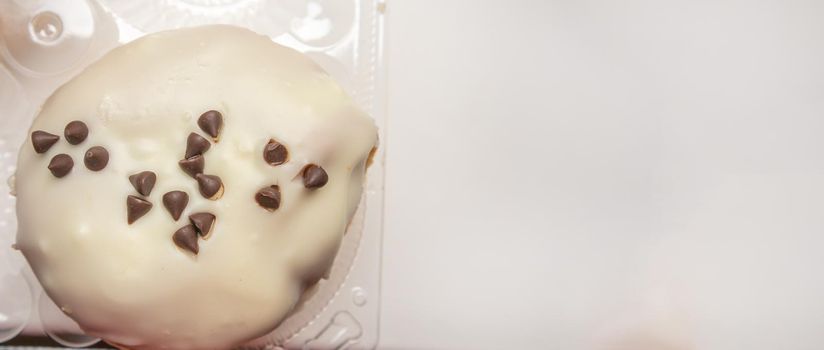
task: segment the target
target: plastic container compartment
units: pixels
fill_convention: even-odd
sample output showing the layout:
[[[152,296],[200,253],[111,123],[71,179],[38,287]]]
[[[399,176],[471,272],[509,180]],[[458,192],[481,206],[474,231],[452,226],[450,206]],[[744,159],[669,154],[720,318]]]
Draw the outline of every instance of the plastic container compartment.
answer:
[[[196,25],[222,23],[246,27],[307,54],[337,79],[366,111],[376,119],[381,139],[385,142],[384,64],[382,54],[384,3],[380,0],[284,0],[278,1],[256,0],[8,0],[0,2],[0,162],[0,262],[0,348],[50,339],[64,347],[105,346],[98,339],[84,335],[77,325],[62,313],[45,294],[20,253],[12,248],[16,233],[15,202],[8,178],[13,175],[18,150],[40,105],[55,89],[110,49],[151,32]],[[376,347],[378,336],[384,164],[383,148],[380,148],[368,173],[368,182],[359,208],[344,238],[329,279],[321,282],[317,291],[301,308],[272,333],[243,345],[243,349],[367,349]]]

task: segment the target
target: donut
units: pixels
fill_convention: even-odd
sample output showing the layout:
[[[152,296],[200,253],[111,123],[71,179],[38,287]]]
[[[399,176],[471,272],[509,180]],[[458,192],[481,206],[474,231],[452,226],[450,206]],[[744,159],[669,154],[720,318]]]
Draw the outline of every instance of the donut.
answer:
[[[124,349],[211,349],[232,347],[272,331],[295,308],[303,293],[318,282],[331,267],[346,228],[359,203],[367,167],[378,141],[375,123],[324,70],[301,53],[273,42],[270,38],[236,27],[216,25],[156,32],[112,50],[55,91],[39,110],[19,155],[16,173],[18,231],[16,247],[22,252],[48,296],[87,333]]]

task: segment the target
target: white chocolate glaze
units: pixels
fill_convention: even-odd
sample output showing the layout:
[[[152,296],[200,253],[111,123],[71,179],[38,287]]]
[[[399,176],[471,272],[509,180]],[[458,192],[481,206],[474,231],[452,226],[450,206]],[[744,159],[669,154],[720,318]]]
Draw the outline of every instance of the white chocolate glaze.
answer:
[[[272,331],[295,306],[304,290],[329,270],[345,229],[359,201],[367,156],[378,140],[375,125],[331,78],[306,56],[244,29],[226,26],[208,26],[155,33],[113,50],[55,92],[44,105],[31,128],[62,136],[59,142],[45,153],[37,155],[28,139],[21,149],[16,176],[18,231],[17,244],[50,297],[88,333],[129,349],[204,349],[227,348]],[[177,162],[183,158],[187,136],[193,131],[209,138],[197,125],[198,115],[209,110],[221,111],[225,123],[218,142],[205,152],[205,173],[220,176],[225,188],[221,199],[214,201],[202,197],[194,180],[180,169]],[[187,224],[189,213],[211,212],[218,218],[209,238],[199,240],[200,250],[197,256],[174,245],[171,234]],[[157,183],[148,198],[154,208],[131,225],[127,225],[126,196],[138,194],[128,180],[129,175],[148,170],[157,173]],[[163,206],[161,196],[172,189],[188,192],[190,202],[176,223]],[[328,172],[329,181],[323,188],[308,190],[303,185],[299,171],[310,162],[321,166]],[[260,207],[254,198],[259,188],[279,184],[282,198],[280,208],[272,213]],[[111,156],[107,167],[94,173],[84,166],[83,156],[88,147],[104,146]],[[288,148],[289,161],[274,167],[264,161],[262,151],[271,137]],[[63,136],[64,126],[74,119],[87,123],[90,136],[80,145],[70,145]],[[54,178],[47,168],[50,158],[62,152],[72,156],[75,168],[63,178]]]

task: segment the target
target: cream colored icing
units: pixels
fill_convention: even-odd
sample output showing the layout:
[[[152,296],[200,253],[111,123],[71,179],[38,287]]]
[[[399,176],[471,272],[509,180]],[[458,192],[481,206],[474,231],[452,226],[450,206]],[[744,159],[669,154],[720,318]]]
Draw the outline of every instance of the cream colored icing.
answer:
[[[36,154],[28,139],[21,149],[16,174],[18,229],[17,243],[49,296],[88,333],[130,349],[185,349],[226,348],[272,331],[295,306],[304,289],[316,281],[331,265],[345,229],[360,199],[366,158],[378,140],[374,122],[358,108],[333,79],[304,55],[245,29],[227,26],[207,26],[152,34],[113,50],[56,91],[45,103],[31,128],[62,136],[59,142],[44,154]],[[205,173],[220,176],[226,188],[221,199],[214,201],[201,197],[196,182],[178,167],[190,131],[209,137],[197,127],[197,117],[207,110],[221,111],[225,122],[219,141],[205,153]],[[216,225],[207,240],[200,239],[200,252],[196,255],[175,246],[171,235],[187,223],[188,214],[203,211],[217,215]],[[144,170],[156,172],[158,181],[148,198],[154,208],[130,226],[126,221],[126,197],[137,194],[127,177]],[[188,192],[190,202],[176,223],[162,205],[161,196],[172,189]],[[322,189],[310,190],[303,187],[299,171],[310,162],[324,167],[330,179]],[[273,212],[262,209],[253,198],[258,188],[279,184],[282,197],[280,208]],[[82,164],[86,149],[98,145],[105,147],[111,156],[107,167],[97,173]],[[270,137],[287,146],[290,161],[271,167],[261,155]],[[74,119],[87,123],[90,135],[81,145],[70,145],[63,136],[64,126]],[[47,169],[50,158],[59,153],[69,154],[75,162],[72,171],[63,178],[55,178]]]

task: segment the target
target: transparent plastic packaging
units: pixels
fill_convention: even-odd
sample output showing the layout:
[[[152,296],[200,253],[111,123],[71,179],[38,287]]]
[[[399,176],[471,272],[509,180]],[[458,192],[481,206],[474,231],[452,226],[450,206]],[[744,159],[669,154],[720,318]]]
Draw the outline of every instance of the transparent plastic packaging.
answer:
[[[98,339],[88,336],[47,297],[20,253],[13,248],[16,232],[15,201],[11,185],[18,151],[32,119],[45,99],[57,88],[110,49],[152,32],[183,27],[218,23],[242,26],[268,36],[274,41],[305,53],[328,71],[377,122],[381,140],[385,142],[385,114],[383,42],[383,15],[385,4],[380,0],[286,0],[278,1],[256,0],[12,0],[0,2],[0,175],[3,180],[0,184],[0,348],[28,344],[46,344],[47,338],[64,347],[104,346]],[[366,349],[376,347],[378,336],[384,164],[383,148],[379,148],[369,172],[361,204],[346,233],[329,278],[321,282],[305,303],[273,332],[243,345],[243,349]]]

